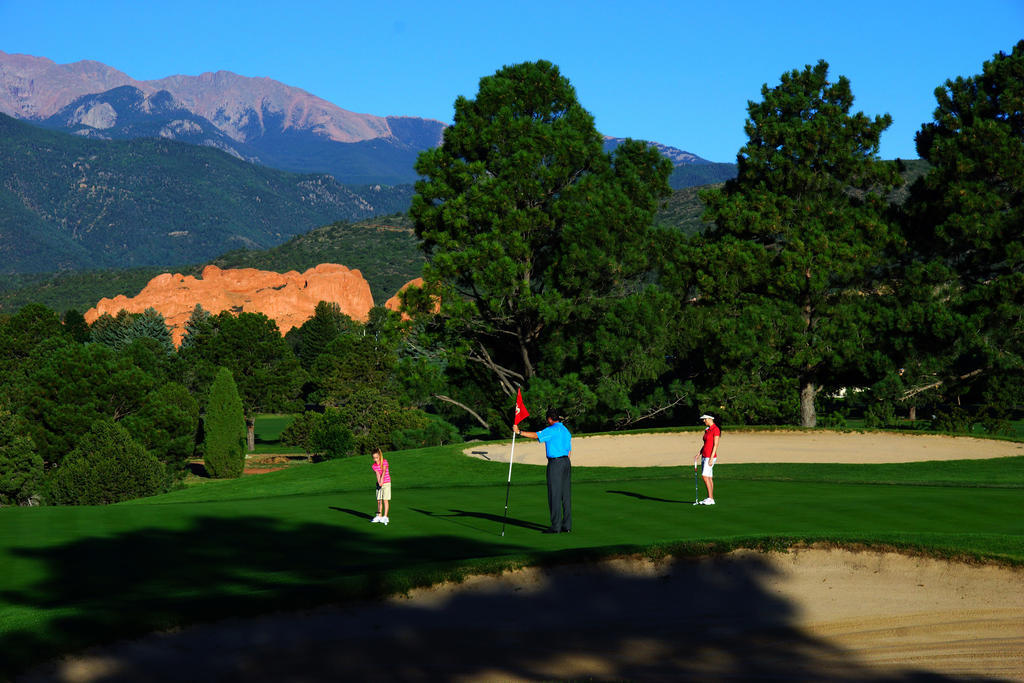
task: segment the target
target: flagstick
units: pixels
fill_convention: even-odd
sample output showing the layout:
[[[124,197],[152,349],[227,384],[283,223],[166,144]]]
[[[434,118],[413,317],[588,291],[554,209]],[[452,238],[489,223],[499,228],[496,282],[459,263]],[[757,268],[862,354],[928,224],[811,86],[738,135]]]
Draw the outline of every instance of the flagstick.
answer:
[[[510,455],[510,459],[509,468],[507,489],[506,493],[505,510],[502,527],[501,536],[504,537],[505,528],[508,512],[512,465],[514,457],[514,450],[516,433],[513,431],[512,445]]]

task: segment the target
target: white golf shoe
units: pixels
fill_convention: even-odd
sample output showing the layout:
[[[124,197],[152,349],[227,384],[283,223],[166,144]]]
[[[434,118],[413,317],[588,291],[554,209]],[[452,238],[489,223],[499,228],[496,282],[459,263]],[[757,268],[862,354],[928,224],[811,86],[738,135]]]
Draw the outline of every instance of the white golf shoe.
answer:
[[[380,515],[376,515],[371,521],[371,523],[379,523],[382,521],[382,517]]]
[[[380,523],[384,523],[382,524],[387,525],[389,524],[389,518],[386,516],[380,518]]]
[[[715,500],[712,498],[707,498],[700,502],[701,505],[715,505]]]

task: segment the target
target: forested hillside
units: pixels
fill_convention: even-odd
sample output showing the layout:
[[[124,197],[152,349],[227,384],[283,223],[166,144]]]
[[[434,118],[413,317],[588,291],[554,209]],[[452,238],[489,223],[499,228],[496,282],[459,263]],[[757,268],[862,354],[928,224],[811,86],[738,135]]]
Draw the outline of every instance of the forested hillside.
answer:
[[[298,175],[249,164],[217,150],[158,139],[96,141],[43,130],[0,114],[0,271],[8,274],[66,270],[152,266],[168,267],[201,262],[236,248],[266,249],[321,225],[400,210],[407,205],[413,188],[381,186],[345,187],[326,175]]]
[[[303,271],[322,263],[339,263],[353,269],[358,269],[370,285],[375,304],[381,305],[410,280],[420,276],[424,260],[408,216],[403,213],[368,219],[354,224],[341,222],[321,227],[293,238],[281,246],[263,251],[236,250],[213,260],[212,264],[224,268],[254,268],[279,272],[292,270]]]

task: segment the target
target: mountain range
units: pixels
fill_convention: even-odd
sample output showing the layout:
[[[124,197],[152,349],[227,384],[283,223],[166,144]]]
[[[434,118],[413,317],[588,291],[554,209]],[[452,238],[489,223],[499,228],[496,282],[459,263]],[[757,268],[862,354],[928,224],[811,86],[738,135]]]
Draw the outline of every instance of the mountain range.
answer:
[[[343,184],[410,184],[417,179],[413,166],[419,153],[440,144],[445,125],[442,121],[404,116],[378,116],[351,112],[298,88],[266,78],[254,78],[221,71],[192,76],[179,75],[140,82],[118,70],[92,60],[60,65],[46,58],[0,52],[0,113],[42,126],[90,138],[107,140],[158,137],[219,149],[237,158],[296,173],[327,173]],[[735,174],[734,164],[716,164],[679,149],[651,142],[677,169],[669,183],[675,188],[717,182]],[[605,136],[605,149],[614,149],[624,138]]]
[[[405,116],[379,116],[350,112],[307,92],[266,78],[250,78],[224,71],[141,81],[93,60],[60,65],[46,58],[0,52],[0,274],[157,266],[171,267],[207,262],[233,249],[267,249],[319,226],[406,211],[411,200],[416,175],[413,166],[419,153],[440,144],[445,124],[439,121]],[[687,152],[650,142],[676,166],[669,183],[676,188],[715,183],[735,175],[734,164],[715,164]],[[605,137],[605,149],[615,149],[623,138]]]
[[[403,116],[378,116],[350,112],[307,92],[267,78],[246,77],[224,71],[191,76],[178,75],[156,80],[140,81],[106,65],[91,60],[59,65],[46,58],[0,52],[0,112],[15,118],[93,138],[120,139],[155,136],[218,148],[239,158],[287,171],[329,173],[343,184],[412,183],[416,178],[412,166],[420,151],[439,145],[445,124],[439,121]]]

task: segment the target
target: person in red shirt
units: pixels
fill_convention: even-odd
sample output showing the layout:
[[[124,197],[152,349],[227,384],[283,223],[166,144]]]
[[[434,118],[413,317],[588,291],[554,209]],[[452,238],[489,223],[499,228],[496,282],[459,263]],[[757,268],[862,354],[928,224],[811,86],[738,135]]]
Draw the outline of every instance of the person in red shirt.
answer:
[[[715,505],[713,494],[713,467],[717,459],[717,453],[721,434],[720,429],[714,422],[714,417],[708,414],[704,414],[700,418],[704,423],[706,427],[703,437],[702,446],[695,459],[695,470],[702,467],[702,476],[706,486],[708,495],[706,499],[699,502],[703,505]]]

